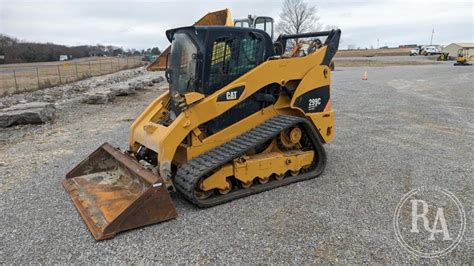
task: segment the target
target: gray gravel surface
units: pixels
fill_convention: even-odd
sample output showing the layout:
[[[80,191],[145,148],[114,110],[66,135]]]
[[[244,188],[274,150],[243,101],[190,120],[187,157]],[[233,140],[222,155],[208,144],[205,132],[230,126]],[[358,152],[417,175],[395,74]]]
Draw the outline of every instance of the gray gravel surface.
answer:
[[[147,90],[136,95],[118,99],[114,104],[94,106],[79,104],[64,108],[55,123],[38,126],[16,127],[0,131],[0,212],[0,263],[50,263],[67,262],[86,263],[179,262],[196,263],[392,263],[472,263],[474,256],[474,181],[473,177],[474,117],[474,68],[454,67],[450,64],[373,68],[338,68],[333,74],[332,98],[336,116],[336,136],[334,142],[325,146],[328,153],[328,163],[325,173],[319,178],[273,190],[208,209],[196,209],[177,194],[173,196],[179,215],[178,219],[119,234],[109,241],[95,242],[61,185],[66,172],[105,141],[126,148],[129,127],[133,120],[161,91]],[[466,210],[467,222],[465,237],[456,249],[444,257],[430,260],[411,256],[398,244],[392,226],[393,214],[397,204],[404,194],[412,189],[426,185],[435,185],[446,188],[457,196]],[[369,70],[369,81],[362,81],[361,77],[365,70]]]

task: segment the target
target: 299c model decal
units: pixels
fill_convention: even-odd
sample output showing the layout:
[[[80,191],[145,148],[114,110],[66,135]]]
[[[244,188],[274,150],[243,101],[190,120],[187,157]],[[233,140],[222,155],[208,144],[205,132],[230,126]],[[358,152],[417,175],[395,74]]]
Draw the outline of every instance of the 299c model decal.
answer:
[[[299,96],[295,101],[295,106],[300,108],[306,113],[322,112],[326,106],[329,100],[330,96],[329,89],[329,85],[325,86],[319,87],[309,91]]]

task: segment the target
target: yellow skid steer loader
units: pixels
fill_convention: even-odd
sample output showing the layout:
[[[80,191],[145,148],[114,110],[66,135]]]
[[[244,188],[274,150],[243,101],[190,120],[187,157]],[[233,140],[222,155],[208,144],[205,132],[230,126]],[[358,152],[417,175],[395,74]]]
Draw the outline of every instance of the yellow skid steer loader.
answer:
[[[222,26],[191,26],[168,30],[166,34],[171,46],[165,75],[170,89],[153,101],[132,124],[129,141],[129,150],[124,153],[106,143],[67,174],[63,184],[85,222],[97,240],[113,237],[118,232],[175,218],[177,214],[169,193],[177,191],[197,207],[208,207],[292,183],[317,177],[323,172],[326,164],[326,156],[323,146],[334,138],[334,117],[330,97],[331,75],[329,65],[338,48],[341,30],[279,36],[274,43],[268,33],[260,29]],[[304,53],[289,53],[288,40],[308,38],[314,41]]]

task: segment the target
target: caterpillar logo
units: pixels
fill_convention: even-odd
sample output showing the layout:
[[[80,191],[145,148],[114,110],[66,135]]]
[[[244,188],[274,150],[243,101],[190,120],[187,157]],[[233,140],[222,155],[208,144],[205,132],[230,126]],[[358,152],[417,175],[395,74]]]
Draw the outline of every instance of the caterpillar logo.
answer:
[[[237,100],[240,98],[244,91],[245,87],[244,86],[240,86],[231,89],[225,92],[220,94],[217,99],[218,102],[223,101],[230,101]]]
[[[237,99],[237,91],[230,91],[226,92],[226,100],[233,100]]]

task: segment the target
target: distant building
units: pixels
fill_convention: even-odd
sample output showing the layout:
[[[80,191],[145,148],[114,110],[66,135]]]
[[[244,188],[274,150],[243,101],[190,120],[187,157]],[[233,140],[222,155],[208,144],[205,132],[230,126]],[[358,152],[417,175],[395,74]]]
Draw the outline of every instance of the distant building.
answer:
[[[468,52],[468,57],[473,56],[474,54],[474,43],[452,43],[442,49],[444,53],[449,53],[449,56],[455,57],[458,55],[458,51],[461,49],[469,49]]]
[[[399,48],[416,48],[419,46],[416,44],[407,44],[403,45],[399,45]]]

